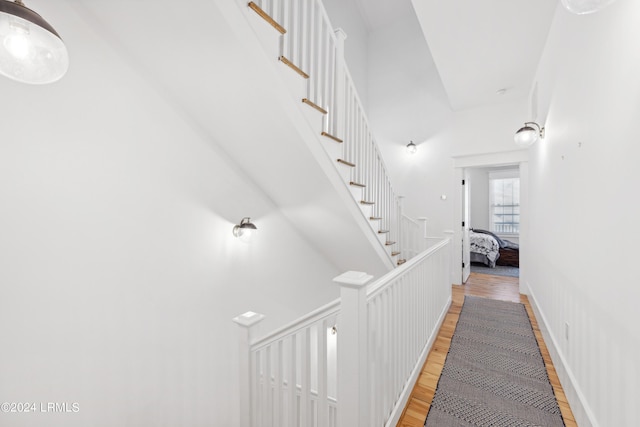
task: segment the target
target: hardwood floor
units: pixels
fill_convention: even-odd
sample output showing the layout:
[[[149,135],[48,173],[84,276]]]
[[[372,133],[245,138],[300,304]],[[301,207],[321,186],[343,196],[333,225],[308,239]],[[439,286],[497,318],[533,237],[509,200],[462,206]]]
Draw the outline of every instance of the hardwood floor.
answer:
[[[526,296],[519,294],[518,278],[472,273],[466,284],[462,286],[452,286],[453,292],[452,303],[411,395],[397,427],[423,427],[444,364],[463,303],[464,295],[468,295],[523,303],[527,309],[547,370],[552,385],[566,426],[571,427],[577,426],[553,365],[547,348],[544,342],[532,309]]]

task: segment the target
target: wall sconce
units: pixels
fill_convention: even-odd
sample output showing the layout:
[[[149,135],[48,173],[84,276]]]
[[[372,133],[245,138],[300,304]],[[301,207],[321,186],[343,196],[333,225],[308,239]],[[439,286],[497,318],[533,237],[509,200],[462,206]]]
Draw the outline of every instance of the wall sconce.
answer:
[[[240,224],[234,226],[233,231],[233,235],[243,241],[248,242],[251,238],[254,232],[258,228],[254,224],[250,222],[250,217],[246,217],[241,220]]]
[[[21,0],[0,0],[0,74],[20,82],[34,84],[45,84],[55,82],[65,74],[68,68],[68,53],[65,45],[53,27],[38,14],[25,6]]]
[[[566,9],[573,13],[578,15],[594,13],[602,9],[611,4],[614,0],[561,0],[561,2]]]
[[[414,154],[417,152],[417,148],[416,143],[415,145],[411,140],[409,144],[407,144],[406,149],[409,154]]]
[[[524,127],[520,128],[516,133],[514,137],[515,143],[519,146],[523,147],[527,147],[531,145],[536,142],[539,138],[543,139],[545,135],[545,128],[534,122],[526,122]]]

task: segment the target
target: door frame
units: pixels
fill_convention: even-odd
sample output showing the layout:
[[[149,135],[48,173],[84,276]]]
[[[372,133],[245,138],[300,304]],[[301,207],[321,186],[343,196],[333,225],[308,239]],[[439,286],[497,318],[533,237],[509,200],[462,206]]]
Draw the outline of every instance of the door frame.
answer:
[[[520,170],[520,236],[519,240],[520,250],[520,293],[527,294],[527,274],[529,262],[528,253],[529,211],[528,196],[529,184],[528,163],[529,159],[528,150],[514,150],[505,152],[458,156],[453,156],[454,164],[454,188],[458,188],[465,176],[465,168],[480,167],[496,167],[510,165],[518,165]],[[461,224],[463,219],[463,208],[462,191],[456,191],[454,203],[454,219],[453,253],[451,277],[455,285],[463,284],[462,262],[463,236]]]
[[[462,241],[461,254],[462,260],[461,283],[465,284],[470,275],[470,243],[469,239],[470,219],[470,184],[468,168],[464,168],[462,172],[463,178],[461,182],[462,187],[461,204],[462,202],[461,237]]]

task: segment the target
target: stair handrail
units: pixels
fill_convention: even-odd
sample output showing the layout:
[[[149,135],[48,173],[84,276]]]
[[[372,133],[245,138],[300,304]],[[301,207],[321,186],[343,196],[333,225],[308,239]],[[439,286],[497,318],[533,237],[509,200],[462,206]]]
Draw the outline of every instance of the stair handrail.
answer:
[[[400,241],[402,245],[401,249],[407,260],[412,258],[423,251],[428,248],[430,241],[427,237],[426,231],[427,219],[425,218],[418,220],[401,213],[400,216],[400,232],[402,237]]]
[[[280,60],[306,79],[307,89],[303,102],[324,112],[322,135],[341,142],[344,159],[356,165],[351,170],[351,180],[366,185],[362,193],[366,195],[363,201],[372,202],[373,216],[382,218],[380,223],[370,224],[375,233],[377,228],[390,232],[387,244],[401,246],[400,221],[398,214],[398,200],[378,144],[374,136],[362,102],[344,58],[344,43],[346,36],[343,31],[332,26],[327,12],[321,0],[254,0],[249,3],[261,16],[268,15],[272,26],[281,28]],[[390,253],[398,252],[389,246]]]
[[[248,322],[244,322],[240,316],[234,320],[240,325],[241,410],[244,426],[314,425],[332,427],[368,427],[372,425],[393,426],[398,420],[451,301],[451,288],[449,282],[450,238],[445,238],[417,256],[373,282],[371,276],[364,273],[348,272],[333,279],[340,287],[340,298],[333,301],[268,334],[256,339],[254,329],[265,316],[254,313],[247,315]]]
[[[352,290],[343,288],[342,297],[351,296],[343,304],[340,334],[349,334],[345,340],[338,339],[338,385],[341,392],[341,381],[359,383],[358,391],[345,395],[339,393],[338,427],[355,426],[395,426],[403,411],[429,350],[433,344],[451,302],[451,288],[449,280],[450,239],[446,238],[365,288]],[[364,313],[359,322],[343,323],[347,312]],[[350,408],[347,414],[340,407]],[[363,341],[366,349],[363,354],[362,345]],[[350,384],[342,384],[347,389]]]
[[[401,217],[412,223],[416,225],[417,226],[421,227],[422,226],[418,220],[411,217],[403,213]]]
[[[367,287],[367,299],[369,300],[376,297],[379,294],[384,291],[386,287],[400,276],[404,275],[407,271],[412,269],[426,258],[431,256],[449,243],[449,239],[443,238],[436,244],[430,247],[408,261],[398,268],[391,271]]]
[[[338,314],[340,310],[340,298],[338,298],[333,301],[304,315],[297,319],[250,343],[252,350],[259,350],[272,343],[282,339],[287,336],[302,330],[315,324],[319,321]]]

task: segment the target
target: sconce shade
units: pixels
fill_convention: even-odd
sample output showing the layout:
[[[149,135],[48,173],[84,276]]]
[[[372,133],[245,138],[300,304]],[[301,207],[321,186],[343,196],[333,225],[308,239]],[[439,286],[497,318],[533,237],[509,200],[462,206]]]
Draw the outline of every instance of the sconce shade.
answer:
[[[65,45],[56,31],[38,14],[25,6],[21,0],[12,1],[6,0],[0,0],[0,74],[20,82],[34,84],[45,84],[54,82],[60,79],[67,71],[69,62],[68,53]]]
[[[417,148],[416,143],[415,145],[411,140],[409,144],[407,144],[406,149],[409,154],[414,154],[417,152]]]
[[[544,138],[544,128],[541,128],[537,123],[533,122],[527,122],[524,126],[517,131],[514,137],[515,144],[521,147],[527,147],[531,145],[536,142],[540,138]]]
[[[571,12],[578,15],[594,13],[606,7],[616,0],[561,0],[564,7]]]
[[[249,217],[246,217],[241,220],[240,224],[234,226],[233,231],[234,236],[239,238],[244,241],[249,241],[254,231],[258,228],[251,222]]]

